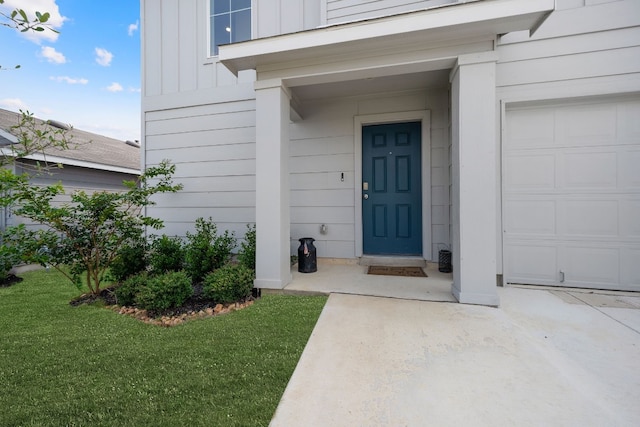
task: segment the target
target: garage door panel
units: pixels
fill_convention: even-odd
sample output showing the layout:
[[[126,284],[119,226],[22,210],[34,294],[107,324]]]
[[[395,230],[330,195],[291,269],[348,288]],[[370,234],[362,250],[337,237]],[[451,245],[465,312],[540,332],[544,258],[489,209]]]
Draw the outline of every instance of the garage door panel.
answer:
[[[640,243],[640,200],[623,200],[620,204],[620,236],[624,238],[625,237],[636,240]],[[640,265],[640,258],[638,258],[638,262]]]
[[[634,190],[640,190],[640,149],[638,150],[626,150],[621,154],[619,164],[620,164],[619,175],[619,188],[629,191]],[[640,115],[638,120],[640,123]]]
[[[562,187],[566,189],[592,189],[596,190],[616,188],[618,179],[617,162],[617,153],[611,151],[607,152],[568,153],[563,156],[563,161],[561,165],[563,180]]]
[[[621,282],[626,288],[640,291],[640,248],[637,249],[624,247],[621,251]]]
[[[530,235],[539,236],[543,235],[554,236],[556,233],[556,205],[555,201],[543,200],[513,200],[505,203],[507,210],[511,213],[505,222],[505,230],[510,236],[523,235],[525,236]]]
[[[618,237],[618,223],[619,219],[618,210],[618,201],[570,200],[561,203],[562,218],[558,228],[559,234],[569,237],[580,237],[585,238],[606,236],[615,238]]]
[[[531,149],[536,148],[553,147],[555,143],[554,141],[555,127],[555,115],[553,111],[536,109],[532,110],[515,111],[510,115],[510,119],[507,125],[507,131],[511,145],[514,149],[523,148]]]
[[[555,134],[556,147],[579,147],[590,146],[611,145],[615,144],[617,127],[617,109],[615,104],[598,104],[590,105],[561,107],[556,110],[556,136]]]
[[[547,245],[533,244],[530,242],[514,242],[505,257],[505,265],[511,282],[516,283],[545,284],[549,284],[557,282],[558,278],[558,271],[556,263],[557,257],[557,248],[552,245]]]
[[[628,144],[637,145],[640,138],[640,103],[636,102],[621,102],[618,107],[617,143],[623,145]]]
[[[564,249],[564,258],[561,262],[560,268],[565,272],[564,279],[564,284],[568,285],[583,286],[586,284],[606,286],[604,285],[615,285],[620,282],[619,269],[619,250],[615,248],[589,247],[579,246],[569,246]]]
[[[640,290],[640,98],[626,97],[581,103],[569,102],[507,109],[505,138],[503,142],[503,215],[502,219],[504,273],[506,282],[609,289]],[[553,136],[548,133],[551,122],[554,128]],[[535,127],[538,120],[542,122],[540,128]]]
[[[507,190],[516,189],[516,190],[529,189],[542,189],[551,190],[555,188],[555,157],[553,154],[545,155],[528,155],[517,155],[509,156],[505,169],[505,173],[508,183]]]

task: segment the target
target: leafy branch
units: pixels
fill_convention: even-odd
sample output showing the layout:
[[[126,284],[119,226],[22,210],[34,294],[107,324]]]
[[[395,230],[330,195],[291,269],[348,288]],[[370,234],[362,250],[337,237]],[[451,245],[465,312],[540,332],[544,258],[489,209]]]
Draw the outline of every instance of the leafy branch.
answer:
[[[24,10],[20,8],[15,8],[8,14],[4,12],[0,11],[0,16],[4,20],[0,21],[0,26],[2,26],[15,29],[21,32],[26,32],[30,31],[39,32],[43,32],[47,30],[51,31],[59,35],[59,33],[52,25],[48,23],[51,16],[49,12],[42,13],[38,11],[35,12],[35,17],[30,18]],[[12,68],[16,69],[20,68],[20,64]],[[4,0],[0,0],[0,5],[4,4]],[[5,70],[7,69],[0,66],[0,70]]]

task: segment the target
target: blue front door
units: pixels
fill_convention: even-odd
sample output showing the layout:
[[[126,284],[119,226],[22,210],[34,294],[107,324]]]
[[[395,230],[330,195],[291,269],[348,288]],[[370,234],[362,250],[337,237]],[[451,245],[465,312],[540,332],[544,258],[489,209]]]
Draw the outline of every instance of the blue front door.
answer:
[[[421,150],[421,122],[403,123],[364,126],[362,130],[363,176],[362,190],[363,198],[363,251],[365,255],[422,255]]]

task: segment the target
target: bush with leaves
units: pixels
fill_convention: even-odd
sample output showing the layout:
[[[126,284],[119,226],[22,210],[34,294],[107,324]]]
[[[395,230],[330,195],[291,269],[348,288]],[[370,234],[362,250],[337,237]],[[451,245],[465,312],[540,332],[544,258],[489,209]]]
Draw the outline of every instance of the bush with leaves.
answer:
[[[202,218],[197,218],[195,225],[196,231],[194,234],[186,232],[187,240],[185,251],[185,270],[194,283],[200,283],[204,278],[206,274],[222,266],[230,260],[232,252],[236,245],[236,240],[233,234],[227,231],[220,235],[217,234],[217,227],[210,217],[208,221]]]
[[[119,250],[116,257],[112,263],[110,269],[111,274],[114,280],[119,283],[134,275],[144,271],[147,266],[147,245],[145,240],[142,238],[125,245]]]
[[[155,238],[151,244],[151,248],[149,258],[149,264],[152,274],[160,274],[175,271],[179,271],[183,269],[184,259],[184,249],[182,241],[179,237],[170,237],[163,234],[161,237]]]
[[[183,271],[178,272],[171,272],[151,277],[147,280],[145,285],[140,288],[136,295],[135,300],[137,306],[144,309],[159,312],[172,308],[181,306],[193,293],[193,289],[190,278]]]
[[[140,239],[147,227],[157,229],[161,228],[163,224],[161,220],[143,214],[143,208],[155,204],[151,199],[154,194],[169,192],[177,192],[183,186],[173,184],[172,176],[176,167],[165,160],[155,167],[150,167],[135,181],[125,181],[126,191],[118,192],[97,192],[90,194],[80,191],[71,195],[71,202],[61,204],[54,202],[54,197],[64,193],[62,185],[43,186],[19,185],[14,188],[17,206],[14,213],[46,226],[47,228],[32,231],[29,240],[40,246],[49,248],[49,257],[37,260],[42,264],[50,264],[80,287],[81,275],[85,275],[86,283],[92,293],[99,294],[105,276],[121,249],[131,242]]]
[[[203,291],[205,296],[219,303],[228,303],[242,300],[250,296],[253,288],[253,281],[255,277],[254,271],[241,264],[228,264],[210,273],[206,276],[203,283]]]
[[[256,254],[256,229],[255,225],[247,225],[247,231],[244,240],[240,243],[241,248],[238,254],[237,258],[239,263],[252,270],[255,270]]]
[[[119,286],[115,289],[116,303],[121,306],[130,306],[135,305],[137,295],[147,284],[149,277],[145,271],[128,278]]]
[[[4,230],[0,234],[1,243],[0,246],[0,283],[8,279],[10,270],[15,266],[22,262],[23,256],[23,250],[20,243],[21,233],[24,229],[24,224],[19,227],[10,227]]]

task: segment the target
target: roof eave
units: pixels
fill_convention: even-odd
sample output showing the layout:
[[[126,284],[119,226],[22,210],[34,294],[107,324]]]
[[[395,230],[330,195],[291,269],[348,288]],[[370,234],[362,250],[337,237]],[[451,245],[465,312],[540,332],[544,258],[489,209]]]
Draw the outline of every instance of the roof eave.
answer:
[[[297,33],[287,34],[221,46],[219,52],[219,59],[227,68],[235,74],[242,70],[255,69],[264,65],[326,55],[329,47],[332,53],[346,53],[359,50],[370,44],[372,39],[382,40],[387,39],[399,44],[406,43],[408,38],[425,39],[431,37],[459,39],[458,29],[465,28],[465,34],[471,37],[505,34],[509,32],[525,30],[532,31],[538,28],[555,7],[555,0],[486,0],[453,5],[449,7],[430,9],[397,15],[324,27]]]

